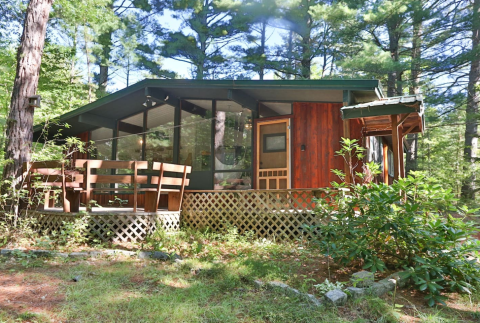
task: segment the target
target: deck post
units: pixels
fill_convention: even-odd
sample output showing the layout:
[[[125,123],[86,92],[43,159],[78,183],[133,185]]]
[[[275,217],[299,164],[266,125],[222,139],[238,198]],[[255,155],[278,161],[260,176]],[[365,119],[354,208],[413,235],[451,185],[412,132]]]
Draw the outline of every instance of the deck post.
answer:
[[[389,179],[388,170],[389,172],[388,165],[388,146],[384,139],[383,141],[382,139],[383,149],[383,182],[388,185],[389,183]]]
[[[398,123],[398,115],[391,115],[392,140],[393,151],[394,171],[394,180],[398,180],[401,175],[400,170],[400,147]]]

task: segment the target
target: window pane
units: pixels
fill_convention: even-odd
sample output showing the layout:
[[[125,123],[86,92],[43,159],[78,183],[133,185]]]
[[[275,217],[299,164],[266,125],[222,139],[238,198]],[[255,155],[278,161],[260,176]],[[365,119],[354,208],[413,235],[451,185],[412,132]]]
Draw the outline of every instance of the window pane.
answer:
[[[208,100],[186,100],[182,102],[180,140],[180,164],[188,165],[192,166],[192,170],[197,171],[202,171],[210,170],[211,165],[210,161],[211,149],[211,128],[212,108],[212,102]]]
[[[250,169],[252,157],[252,112],[246,109],[234,102],[230,101],[217,101],[217,105],[215,125],[215,170]]]
[[[118,127],[119,129],[117,143],[117,160],[142,160],[142,149],[143,141],[142,135],[135,135],[143,132],[143,113],[140,113],[131,117],[121,120]]]
[[[106,128],[101,128],[91,131],[91,140],[95,142],[95,149],[91,154],[91,158],[96,159],[107,160],[111,160],[112,156],[112,142],[111,138],[113,137],[113,130]]]
[[[162,162],[173,163],[173,147],[174,125],[174,121],[175,107],[168,105],[164,105],[147,111],[147,119],[146,150],[146,159],[151,162]]]
[[[259,105],[259,114],[260,118],[269,117],[279,116],[284,115],[288,115],[292,114],[292,104],[290,103],[278,102],[261,102]]]
[[[251,189],[252,187],[251,172],[216,172],[214,180],[214,190],[240,190]]]

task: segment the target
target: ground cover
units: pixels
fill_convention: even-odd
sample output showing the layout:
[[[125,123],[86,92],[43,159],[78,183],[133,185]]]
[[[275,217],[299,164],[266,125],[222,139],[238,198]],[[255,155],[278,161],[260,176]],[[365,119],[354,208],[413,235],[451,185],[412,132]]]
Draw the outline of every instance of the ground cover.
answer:
[[[154,249],[177,253],[185,257],[184,262],[143,260],[122,257],[79,259],[62,258],[42,259],[20,254],[10,257],[0,257],[0,322],[115,322],[119,321],[140,322],[361,322],[480,322],[480,297],[478,292],[470,297],[457,294],[448,294],[447,306],[429,308],[425,303],[422,292],[399,289],[394,302],[391,294],[381,298],[367,297],[353,301],[342,307],[315,307],[300,299],[255,286],[252,282],[255,278],[265,281],[278,280],[305,292],[315,293],[320,297],[314,285],[321,283],[327,278],[332,281],[346,281],[352,272],[360,269],[355,267],[345,268],[332,263],[307,244],[295,243],[273,243],[265,240],[261,241],[238,235],[233,228],[222,234],[183,232],[173,235],[159,234],[142,245],[132,245],[114,246],[130,249]],[[69,245],[70,250],[90,249],[96,246]],[[397,308],[393,303],[404,306]],[[112,247],[103,244],[101,248]]]

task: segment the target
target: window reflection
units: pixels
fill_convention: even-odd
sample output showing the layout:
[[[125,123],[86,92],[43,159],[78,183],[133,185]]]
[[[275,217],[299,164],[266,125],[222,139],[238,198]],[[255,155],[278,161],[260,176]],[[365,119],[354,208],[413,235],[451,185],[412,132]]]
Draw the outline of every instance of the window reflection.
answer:
[[[211,129],[212,107],[212,101],[208,100],[186,100],[182,102],[180,137],[179,162],[180,164],[192,166],[192,171],[206,171],[211,169]]]
[[[217,101],[216,109],[214,150],[215,162],[215,170],[250,169],[252,156],[252,112],[236,103],[231,101]]]
[[[116,159],[128,161],[133,160],[142,160],[142,156],[143,136],[138,133],[143,133],[143,113],[140,113],[125,119],[119,121],[118,128],[117,150],[117,154]]]
[[[112,156],[112,148],[113,142],[111,139],[113,136],[113,130],[106,128],[98,128],[98,129],[91,131],[91,140],[94,141],[94,148],[90,156],[92,159],[111,160]]]
[[[214,190],[242,190],[251,189],[252,187],[251,172],[216,172],[214,180]]]
[[[174,123],[175,107],[168,105],[163,105],[161,106],[147,111],[147,126],[146,143],[145,147],[146,151],[146,159],[150,162],[164,162],[173,163],[173,149]]]

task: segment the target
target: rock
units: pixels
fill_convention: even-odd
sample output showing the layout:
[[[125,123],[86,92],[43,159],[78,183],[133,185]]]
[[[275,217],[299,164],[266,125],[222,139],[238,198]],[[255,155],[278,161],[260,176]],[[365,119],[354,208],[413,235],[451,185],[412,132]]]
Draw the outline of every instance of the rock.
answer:
[[[349,296],[354,299],[357,298],[358,298],[366,294],[366,290],[365,288],[349,287],[345,289],[351,294]]]
[[[138,258],[141,259],[147,259],[151,258],[152,252],[140,251],[138,254]]]
[[[136,252],[132,251],[120,250],[108,249],[101,252],[105,255],[112,256],[120,255],[128,257],[135,256],[136,254]]]
[[[184,260],[182,259],[175,258],[174,261],[175,264],[183,264]]]
[[[253,283],[256,288],[261,288],[265,285],[264,284],[262,281],[258,280],[254,280]]]
[[[74,258],[85,258],[89,257],[89,253],[87,252],[73,252],[69,254],[69,257]]]
[[[396,280],[395,280],[391,278],[390,279],[386,278],[388,279],[383,279],[378,282],[379,283],[384,285],[388,291],[393,291],[395,288],[396,284]]]
[[[0,255],[4,256],[8,256],[13,255],[11,254],[15,251],[22,251],[19,249],[1,249],[0,254]]]
[[[304,298],[310,303],[317,307],[322,306],[322,305],[321,301],[314,296],[315,295],[309,294],[303,294],[303,298]]]
[[[177,260],[183,261],[183,258],[179,255],[178,255],[175,253],[174,253],[169,256],[170,258],[171,259],[176,262],[177,262]]]
[[[267,283],[267,287],[271,288],[269,289],[279,290],[283,291],[286,294],[292,296],[298,296],[301,294],[298,290],[291,287],[284,283],[275,281],[272,281]]]
[[[340,290],[332,290],[334,291],[330,291],[325,294],[325,299],[327,302],[332,304],[336,306],[340,306],[345,304],[347,300],[348,297],[347,294]]]
[[[400,274],[404,272],[396,272],[398,273],[394,273],[388,276],[387,279],[393,279],[395,280],[398,287],[403,288],[407,286],[407,285],[411,283],[410,279],[408,277],[407,279],[401,278]]]
[[[395,288],[395,284],[391,281],[385,279],[375,283],[374,283],[370,286],[369,291],[372,294],[377,296],[381,296],[394,289]]]
[[[71,279],[75,282],[79,282],[81,280],[82,276],[80,275],[76,275],[78,276],[75,276]]]
[[[361,272],[354,273],[350,279],[350,280],[354,287],[367,287],[371,286],[374,282],[374,274],[370,272],[366,271],[359,271]]]
[[[50,257],[52,256],[52,252],[48,250],[30,250],[30,252],[38,257]]]
[[[90,252],[89,253],[90,257],[96,258],[102,255],[102,252],[98,251],[92,251]]]
[[[56,257],[67,258],[69,257],[69,254],[67,253],[58,252],[54,254]]]

